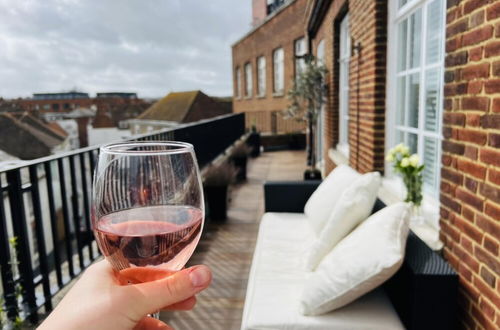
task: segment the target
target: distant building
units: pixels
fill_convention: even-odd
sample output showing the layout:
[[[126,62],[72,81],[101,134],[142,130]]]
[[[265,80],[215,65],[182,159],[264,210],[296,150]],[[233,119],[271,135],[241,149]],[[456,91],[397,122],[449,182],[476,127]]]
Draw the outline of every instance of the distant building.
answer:
[[[69,92],[53,93],[35,93],[32,98],[18,100],[17,102],[24,111],[37,111],[42,113],[49,112],[68,112],[74,109],[82,107],[89,108],[93,105],[93,99],[86,93],[74,91]]]
[[[44,157],[57,152],[70,149],[67,140],[67,134],[63,133],[60,128],[56,129],[54,125],[49,125],[41,121],[28,113],[19,114],[5,113],[0,113],[0,142],[0,149],[6,153],[22,160],[26,160]]]
[[[110,92],[106,93],[97,93],[94,103],[97,109],[97,112],[92,125],[95,128],[108,128],[119,127],[121,122],[123,122],[129,119],[135,118],[145,111],[151,104],[151,103],[137,97],[136,93]]]
[[[175,92],[169,94],[155,103],[139,116],[135,119],[129,121],[130,129],[133,134],[139,134],[146,133],[163,128],[174,127],[182,123],[192,122],[225,114],[232,112],[229,99],[212,98],[200,91],[189,91],[187,92]]]

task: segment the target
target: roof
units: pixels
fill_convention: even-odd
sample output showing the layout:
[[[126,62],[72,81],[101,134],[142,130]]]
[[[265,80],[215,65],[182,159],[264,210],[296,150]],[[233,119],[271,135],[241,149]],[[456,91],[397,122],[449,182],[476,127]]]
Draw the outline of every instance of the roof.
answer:
[[[198,90],[197,91],[177,92],[170,93],[166,96],[155,103],[143,113],[137,117],[138,119],[159,120],[178,122],[182,122],[188,114],[196,98],[200,94],[204,94]]]
[[[24,160],[33,159],[50,155],[55,147],[61,144],[66,138],[57,134],[49,127],[44,123],[29,115],[14,115],[7,113],[1,113],[0,116],[0,142],[0,149],[13,156]]]

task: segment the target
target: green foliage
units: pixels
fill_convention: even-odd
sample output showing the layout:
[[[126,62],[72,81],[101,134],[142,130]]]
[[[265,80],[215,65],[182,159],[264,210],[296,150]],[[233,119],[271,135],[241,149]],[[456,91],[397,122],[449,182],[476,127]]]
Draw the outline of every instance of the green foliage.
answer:
[[[289,105],[285,112],[285,118],[293,118],[299,121],[306,121],[313,125],[315,124],[319,112],[327,97],[325,85],[325,77],[327,73],[327,69],[323,64],[319,63],[312,56],[306,59],[306,65],[304,70],[297,76],[293,86],[287,93],[287,97],[289,101]]]
[[[17,329],[21,329],[25,323],[19,315],[20,309],[18,305],[15,306],[17,315],[14,321],[9,320],[7,314],[5,307],[5,301],[3,297],[0,297],[0,329],[7,325],[10,325],[10,328]],[[18,237],[11,237],[9,241],[11,255],[11,259],[9,262],[12,271],[15,276],[17,269],[19,263],[17,255],[17,251]],[[21,284],[17,282],[14,283],[15,295],[16,301],[20,301],[22,297],[23,293],[23,288]]]
[[[420,164],[419,156],[415,154],[410,155],[410,151],[408,147],[401,143],[389,151],[386,157],[386,161],[393,163],[393,167],[396,173],[401,174],[404,183],[407,189],[407,194],[405,202],[409,202],[416,206],[420,206],[423,198],[422,191],[423,180],[422,173],[425,166],[426,165]]]

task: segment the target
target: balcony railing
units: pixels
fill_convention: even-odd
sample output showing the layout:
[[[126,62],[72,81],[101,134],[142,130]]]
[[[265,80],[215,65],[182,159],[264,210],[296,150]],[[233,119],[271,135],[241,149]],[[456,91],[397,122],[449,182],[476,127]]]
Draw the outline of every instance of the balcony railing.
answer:
[[[53,296],[79,274],[100,255],[94,242],[90,224],[90,216],[91,184],[99,146],[94,146],[65,153],[34,160],[0,172],[0,268],[3,297],[7,317],[13,321],[17,316],[37,324],[41,307],[47,313],[53,309]],[[149,134],[134,137],[131,141],[174,140],[188,142],[194,145],[200,168],[208,164],[244,134],[245,128],[244,114],[236,114],[223,116]]]

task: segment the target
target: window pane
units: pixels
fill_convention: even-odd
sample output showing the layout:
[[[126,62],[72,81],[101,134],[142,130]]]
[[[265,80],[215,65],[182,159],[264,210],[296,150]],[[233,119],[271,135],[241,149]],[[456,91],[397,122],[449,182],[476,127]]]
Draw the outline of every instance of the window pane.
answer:
[[[408,126],[416,128],[418,127],[419,105],[419,101],[420,77],[419,72],[408,77],[408,84],[409,82],[408,89],[408,105],[407,114]]]
[[[417,153],[417,149],[418,141],[417,135],[412,133],[406,133],[406,140],[405,142],[410,149],[410,153]]]
[[[321,40],[318,45],[317,50],[317,58],[318,64],[325,64],[325,53],[324,40]]]
[[[426,48],[426,63],[429,64],[435,63],[441,61],[442,53],[443,31],[443,26],[442,21],[444,17],[443,13],[443,9],[442,0],[434,0],[428,5],[427,12],[427,17]]]
[[[258,95],[261,96],[265,95],[266,83],[266,66],[265,57],[262,56],[258,58],[258,72],[257,70],[258,75],[257,79],[258,87]]]
[[[415,13],[410,16],[409,27],[409,52],[410,50],[409,59],[409,64],[410,64],[409,68],[414,68],[420,65],[421,33],[421,9],[418,9]]]
[[[250,62],[245,65],[245,92],[246,96],[251,96],[252,94],[252,70]]]
[[[405,98],[406,92],[406,77],[402,76],[404,77],[399,77],[397,80],[397,100],[396,107],[395,112],[396,110],[396,124],[399,125],[405,125],[405,104],[406,96]]]
[[[295,75],[296,77],[302,73],[304,71],[305,67],[305,59],[303,58],[298,58],[305,55],[306,53],[305,40],[306,39],[302,38],[295,41]]]
[[[424,187],[427,191],[432,192],[437,192],[437,179],[438,171],[439,167],[438,156],[439,149],[438,140],[430,137],[424,137],[423,156],[423,162],[425,166],[423,173]]]
[[[398,63],[397,68],[398,72],[403,71],[406,69],[407,50],[407,28],[408,20],[404,20],[399,24],[398,29],[398,57],[397,59]]]
[[[400,8],[404,6],[408,1],[409,0],[399,0],[399,4],[398,8]]]
[[[284,67],[283,69],[284,56],[283,49],[281,48],[275,51],[273,55],[274,83],[274,91],[277,93],[282,93],[284,88]]]
[[[241,73],[239,68],[237,68],[236,71],[236,96],[239,97],[240,97],[241,89]]]
[[[440,68],[428,70],[427,69],[425,77],[425,130],[437,132],[439,124],[441,102],[440,101],[441,81]]]

